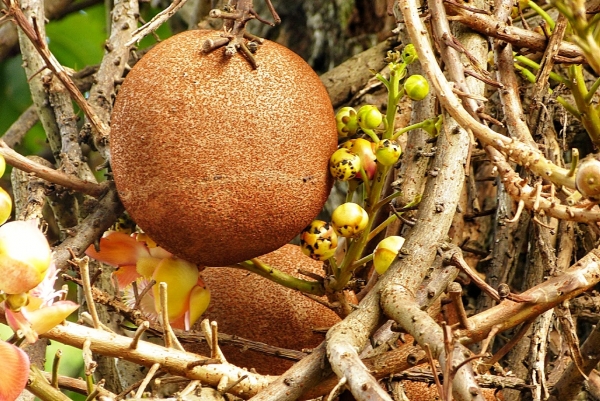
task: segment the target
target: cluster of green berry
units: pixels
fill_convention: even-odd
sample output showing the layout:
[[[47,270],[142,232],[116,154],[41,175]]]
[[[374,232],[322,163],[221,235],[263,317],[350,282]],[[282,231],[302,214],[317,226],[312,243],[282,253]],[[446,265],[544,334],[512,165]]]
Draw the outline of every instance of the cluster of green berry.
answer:
[[[328,261],[337,267],[335,259],[340,259],[341,255],[336,255],[338,244],[338,237],[346,237],[344,243],[349,245],[338,271],[352,270],[360,257],[367,242],[374,237],[375,230],[371,231],[374,218],[382,203],[381,196],[386,176],[398,162],[403,151],[396,140],[403,133],[415,128],[439,128],[440,121],[428,121],[417,126],[394,130],[396,111],[400,100],[405,96],[414,101],[423,100],[429,94],[429,85],[426,79],[420,75],[407,76],[407,65],[417,60],[416,53],[412,45],[407,45],[402,53],[389,51],[388,59],[390,70],[389,79],[379,74],[375,76],[384,84],[388,91],[387,111],[385,115],[373,104],[364,105],[357,110],[351,107],[343,107],[336,113],[336,122],[340,146],[331,156],[329,162],[329,170],[333,177],[339,181],[348,182],[348,191],[345,202],[334,210],[330,222],[315,219],[301,234],[301,248],[305,254],[316,260]],[[390,236],[381,241],[373,254],[368,256],[379,273],[384,273],[397,255],[404,241],[400,236]],[[358,201],[354,202],[356,190],[362,185],[363,191]],[[382,227],[376,227],[378,233]]]

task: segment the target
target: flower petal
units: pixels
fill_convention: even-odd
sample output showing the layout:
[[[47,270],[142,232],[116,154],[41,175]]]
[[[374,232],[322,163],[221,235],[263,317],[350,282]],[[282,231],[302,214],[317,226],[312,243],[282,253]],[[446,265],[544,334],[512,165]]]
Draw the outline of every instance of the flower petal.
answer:
[[[173,255],[169,252],[162,248],[157,246],[158,247],[149,248],[150,253],[153,257],[162,259],[164,258],[173,257]]]
[[[137,273],[142,276],[148,279],[152,277],[158,265],[159,265],[163,259],[150,256],[145,256],[138,259],[136,266]]]
[[[128,285],[141,276],[136,270],[136,266],[132,265],[124,265],[119,267],[114,271],[113,275],[116,279],[118,284],[119,290],[122,290]]]
[[[164,281],[167,285],[167,302],[169,321],[173,321],[184,314],[189,308],[189,298],[192,290],[198,281],[198,270],[197,266],[181,259],[175,258],[167,258],[162,260],[154,272],[153,277],[157,284],[153,287],[153,291],[156,304],[156,309],[160,311],[159,283]]]
[[[33,343],[37,341],[38,337],[37,333],[33,330],[30,322],[24,315],[25,308],[23,308],[18,312],[14,312],[8,308],[5,308],[5,315],[7,322],[11,328],[15,333],[19,332],[19,335],[24,336],[29,343]]]
[[[186,330],[189,330],[192,325],[199,319],[209,306],[210,300],[210,291],[207,287],[196,285],[192,290],[190,295],[189,306],[189,322],[186,322]]]
[[[132,308],[136,307],[140,310],[146,319],[153,323],[158,322],[158,314],[155,307],[154,297],[152,291],[146,291],[139,303],[137,300],[134,293],[132,284],[131,284],[124,288],[123,293],[122,300],[128,307]],[[146,289],[149,284],[148,279],[141,277],[135,280],[137,287],[138,296]]]
[[[72,301],[58,301],[49,306],[32,311],[23,310],[23,314],[31,324],[33,330],[39,334],[43,334],[59,324],[80,306]]]
[[[0,381],[0,400],[7,401],[11,401],[16,400],[26,386],[28,380],[30,363],[29,359],[26,353],[22,350],[9,343],[0,340],[0,354],[2,357],[2,362],[6,369],[3,369],[2,378]]]
[[[13,221],[0,226],[0,290],[10,294],[18,294],[27,292],[36,287],[44,278],[51,262],[51,250],[44,235],[38,228],[34,219],[30,221]]]
[[[131,265],[135,265],[139,258],[145,256],[149,256],[149,251],[143,242],[136,241],[136,239],[126,234],[119,232],[110,232],[107,236],[100,239],[100,252],[97,252],[92,244],[85,252],[85,254],[97,260],[114,266]]]

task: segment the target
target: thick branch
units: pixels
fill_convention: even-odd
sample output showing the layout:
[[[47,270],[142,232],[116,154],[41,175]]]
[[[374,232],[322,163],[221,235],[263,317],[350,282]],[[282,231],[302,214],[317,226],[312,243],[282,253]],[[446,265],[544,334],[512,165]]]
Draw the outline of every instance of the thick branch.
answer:
[[[523,143],[507,138],[475,120],[465,109],[460,101],[453,92],[453,88],[445,77],[438,64],[433,52],[426,29],[420,19],[417,5],[414,0],[397,0],[405,20],[406,26],[419,57],[420,62],[442,105],[461,127],[471,132],[484,144],[493,146],[509,156],[518,163],[527,167],[539,175],[552,181],[559,185],[564,185],[574,189],[574,179],[569,175],[569,171],[556,166],[545,158],[538,149],[533,148]]]
[[[89,103],[94,112],[93,115],[85,113],[94,127],[98,124],[93,118],[98,118],[103,125],[109,123],[115,96],[115,83],[122,78],[129,56],[130,47],[125,44],[131,39],[132,33],[137,26],[137,17],[139,13],[138,2],[133,0],[121,0],[114,2],[111,14],[110,36],[105,46],[106,51],[96,75],[96,82],[90,90]],[[104,130],[95,128],[94,144],[105,159],[110,160],[108,144],[108,128]]]
[[[5,142],[0,139],[0,155],[4,157],[7,163],[25,172],[31,173],[52,183],[96,197],[100,196],[106,192],[107,185],[92,183],[36,163],[19,154],[7,146]]]
[[[538,285],[520,294],[521,297],[531,299],[531,302],[517,303],[509,300],[505,300],[499,304],[489,309],[469,318],[469,326],[473,328],[459,331],[459,337],[462,343],[471,343],[483,340],[489,333],[491,329],[495,327],[500,331],[507,330],[523,322],[531,319],[567,300],[571,299],[592,288],[600,282],[600,247],[591,251],[576,263],[570,267],[568,271],[559,276],[553,277]]]
[[[438,149],[432,167],[438,173],[428,179],[416,218],[417,223],[403,247],[409,251],[408,255],[394,263],[368,295],[363,299],[358,309],[330,330],[327,337],[328,355],[334,371],[339,377],[346,377],[348,385],[356,399],[362,400],[378,392],[376,381],[364,370],[358,370],[359,374],[354,374],[361,365],[353,365],[357,358],[356,353],[363,348],[370,334],[376,327],[381,317],[381,311],[379,305],[381,291],[391,285],[402,285],[410,294],[415,294],[418,288],[435,258],[436,252],[435,244],[441,244],[446,237],[455,213],[464,180],[464,165],[470,143],[469,136],[463,130],[457,129],[454,135],[449,132],[446,123],[443,132],[438,137]]]
[[[528,30],[507,24],[486,13],[473,12],[473,11],[457,6],[454,2],[446,1],[446,5],[455,15],[451,17],[453,20],[458,21],[472,29],[483,34],[502,40],[520,48],[525,48],[531,51],[544,51],[547,44],[547,38],[543,35],[532,30]],[[562,41],[557,52],[561,56],[571,58],[577,58],[580,63],[586,61],[581,50],[578,46],[571,43]]]
[[[108,228],[113,225],[117,218],[123,213],[124,209],[119,199],[114,185],[110,185],[108,190],[104,196],[100,199],[97,205],[91,213],[76,227],[70,230],[71,236],[66,239],[58,246],[54,250],[54,259],[58,269],[62,269],[67,267],[67,263],[71,258],[70,249],[77,256],[81,256],[87,247],[95,241],[99,239]]]
[[[65,344],[80,348],[87,339],[91,341],[90,348],[92,352],[120,359],[125,359],[143,366],[150,367],[155,363],[159,364],[162,370],[177,376],[181,376],[194,380],[200,380],[205,384],[212,386],[216,388],[224,376],[230,383],[234,383],[243,376],[247,377],[229,390],[231,393],[242,398],[249,398],[268,385],[273,378],[252,373],[229,364],[210,364],[195,366],[198,362],[207,358],[194,354],[172,349],[168,349],[162,346],[144,341],[139,341],[136,348],[129,347],[133,339],[102,330],[98,330],[68,322],[66,324],[57,326],[42,336]]]

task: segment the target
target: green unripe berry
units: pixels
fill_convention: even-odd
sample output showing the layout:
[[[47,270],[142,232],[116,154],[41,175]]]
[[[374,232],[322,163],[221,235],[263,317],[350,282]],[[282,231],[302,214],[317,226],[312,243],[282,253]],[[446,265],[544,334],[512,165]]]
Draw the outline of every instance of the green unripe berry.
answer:
[[[402,152],[401,147],[387,138],[379,142],[376,152],[377,161],[381,164],[385,166],[391,166],[395,164],[398,160]]]
[[[402,52],[402,59],[406,64],[410,64],[419,59],[415,48],[413,44],[409,44],[404,47],[404,48]]]
[[[422,75],[416,74],[408,77],[404,83],[404,87],[406,95],[412,100],[417,101],[424,99],[428,95],[429,91],[429,85],[427,80]]]
[[[359,172],[361,168],[361,160],[359,156],[353,153],[348,148],[341,148],[335,151],[330,159],[329,164],[330,173],[331,173],[333,177],[341,181],[347,181],[355,177]]]
[[[358,129],[357,112],[351,107],[342,107],[336,115],[336,122],[337,130],[339,137],[346,137],[349,135],[354,135]]]
[[[337,207],[332,214],[332,221],[331,223],[337,235],[345,237],[355,237],[364,231],[368,224],[369,218],[368,214],[359,204],[348,202]]]
[[[397,236],[390,236],[383,239],[377,246],[374,251],[373,262],[376,272],[381,275],[389,268],[392,262],[393,262],[405,241],[403,237]]]
[[[338,241],[337,236],[331,224],[320,220],[315,220],[303,230],[300,236],[300,246],[303,253],[313,259],[323,261],[332,257],[335,253]]]
[[[383,120],[383,116],[376,106],[372,105],[366,105],[362,106],[358,112],[358,124],[363,130],[366,129],[371,130],[377,128],[381,124]]]

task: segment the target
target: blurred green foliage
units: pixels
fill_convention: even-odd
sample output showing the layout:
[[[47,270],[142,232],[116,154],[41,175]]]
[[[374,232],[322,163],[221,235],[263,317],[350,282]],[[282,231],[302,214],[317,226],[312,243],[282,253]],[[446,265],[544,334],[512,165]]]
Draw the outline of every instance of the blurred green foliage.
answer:
[[[103,5],[97,5],[70,15],[58,21],[53,21],[46,26],[49,46],[52,52],[63,65],[75,69],[80,69],[88,65],[100,63],[103,55],[103,44],[106,38],[105,23],[105,9]],[[21,65],[22,61],[21,56],[17,55],[0,63],[0,132],[4,133],[19,116],[32,103],[25,73]],[[45,135],[40,124],[37,124],[28,134],[18,150],[25,154],[39,154],[45,145]]]
[[[79,71],[86,66],[100,63],[104,53],[104,46],[107,36],[105,25],[106,13],[104,5],[100,4],[69,15],[59,21],[52,21],[46,25],[49,48],[62,65]],[[0,135],[4,133],[10,126],[31,103],[31,98],[25,73],[21,65],[22,57],[18,55],[0,62]],[[28,134],[22,144],[17,150],[23,154],[39,154],[45,147],[45,135],[39,122]],[[170,30],[166,24],[157,29],[157,33],[161,39],[168,38],[171,34]],[[141,12],[145,20],[149,20],[161,10],[148,8]],[[148,46],[157,41],[151,36],[142,41],[140,48]]]

